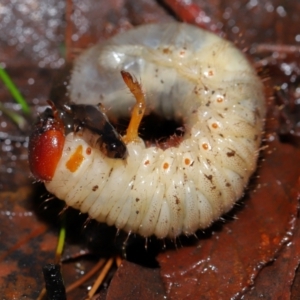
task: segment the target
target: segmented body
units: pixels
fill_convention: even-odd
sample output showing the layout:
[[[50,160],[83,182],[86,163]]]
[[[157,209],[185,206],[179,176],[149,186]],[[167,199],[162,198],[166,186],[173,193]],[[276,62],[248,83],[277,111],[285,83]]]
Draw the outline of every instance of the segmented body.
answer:
[[[70,90],[71,99],[74,104],[96,104],[100,102],[108,109],[108,113],[115,116],[130,116],[131,109],[135,102],[125,85],[120,74],[120,70],[126,70],[140,81],[146,94],[147,112],[154,111],[168,119],[183,120],[185,131],[181,145],[163,150],[155,146],[146,147],[142,139],[127,144],[128,156],[124,159],[109,158],[89,143],[93,136],[71,133],[67,135],[62,155],[52,180],[46,183],[46,188],[69,205],[89,214],[93,218],[129,232],[138,233],[146,237],[153,234],[160,238],[169,237],[173,238],[181,234],[192,234],[198,229],[207,227],[224,213],[231,209],[234,204],[243,194],[250,177],[256,168],[265,114],[265,103],[262,83],[242,53],[229,42],[208,32],[189,25],[175,23],[155,24],[142,26],[118,35],[104,43],[93,47],[84,52],[76,61],[71,81]]]

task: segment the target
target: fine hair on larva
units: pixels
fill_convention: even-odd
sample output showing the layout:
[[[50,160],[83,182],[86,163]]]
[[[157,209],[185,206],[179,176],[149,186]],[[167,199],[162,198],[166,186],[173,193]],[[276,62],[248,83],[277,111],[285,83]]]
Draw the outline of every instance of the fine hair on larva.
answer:
[[[92,132],[67,133],[62,154],[52,180],[45,183],[47,190],[73,207],[84,213],[89,213],[89,217],[132,233],[137,233],[145,237],[155,235],[159,238],[174,238],[181,234],[191,235],[198,229],[204,229],[233,207],[234,203],[241,198],[251,176],[256,168],[265,116],[265,99],[263,85],[255,70],[240,51],[232,43],[209,32],[187,24],[175,23],[143,25],[116,36],[83,52],[75,62],[69,89],[71,104],[102,104],[107,109],[107,115],[119,118],[129,117],[136,102],[119,73],[124,69],[140,82],[146,99],[146,114],[153,112],[167,119],[184,120],[184,134],[179,145],[172,146],[164,150],[155,145],[147,147],[141,138],[126,143],[128,156],[124,159],[110,158],[89,143]],[[67,166],[74,156],[80,157],[75,169]]]

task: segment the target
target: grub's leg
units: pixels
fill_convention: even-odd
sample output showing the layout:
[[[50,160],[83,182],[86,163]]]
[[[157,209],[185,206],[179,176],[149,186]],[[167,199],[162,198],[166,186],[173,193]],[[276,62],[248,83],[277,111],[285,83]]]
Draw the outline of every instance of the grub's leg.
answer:
[[[164,0],[164,3],[169,6],[178,17],[183,21],[197,26],[215,33],[220,34],[221,32],[219,28],[217,26],[217,22],[215,22],[196,4],[192,2],[194,1],[178,0]]]
[[[64,131],[64,126],[63,122],[60,117],[59,114],[59,113],[53,102],[49,100],[47,100],[48,105],[51,107],[54,119],[57,123],[62,131]]]
[[[138,140],[138,132],[139,126],[144,115],[146,106],[145,100],[145,96],[140,83],[135,79],[133,78],[131,74],[125,71],[121,71],[121,74],[125,83],[135,98],[136,100],[136,104],[134,105],[132,113],[130,122],[127,129],[126,134],[123,138],[123,140],[126,144],[134,141]]]

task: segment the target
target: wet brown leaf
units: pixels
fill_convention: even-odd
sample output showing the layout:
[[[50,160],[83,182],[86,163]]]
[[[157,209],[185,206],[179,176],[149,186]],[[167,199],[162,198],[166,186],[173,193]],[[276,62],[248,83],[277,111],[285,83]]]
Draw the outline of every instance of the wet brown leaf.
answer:
[[[160,277],[160,273],[159,269],[151,269],[147,268],[125,261],[123,261],[111,282],[109,289],[107,293],[107,300],[132,299],[142,299],[146,300],[157,299],[165,299],[166,296],[163,284]]]
[[[281,250],[276,257],[274,262],[271,262],[268,266],[264,267],[255,281],[255,285],[253,287],[246,295],[244,299],[248,300],[253,299],[263,298],[269,297],[269,299],[297,299],[299,294],[299,286],[296,290],[295,284],[291,292],[291,286],[294,280],[296,270],[299,262],[300,256],[299,219],[297,219],[296,224],[296,230],[293,236],[292,241],[288,243],[286,247]]]
[[[36,261],[46,261],[50,262],[53,258],[57,239],[55,235],[49,231],[46,226],[40,223],[34,211],[27,206],[33,196],[31,188],[25,187],[21,187],[13,192],[0,192],[1,214],[0,213],[1,226],[0,273],[0,288],[2,299],[21,299],[24,297],[37,297],[41,286],[43,284],[42,277],[36,274],[42,275],[40,265]]]

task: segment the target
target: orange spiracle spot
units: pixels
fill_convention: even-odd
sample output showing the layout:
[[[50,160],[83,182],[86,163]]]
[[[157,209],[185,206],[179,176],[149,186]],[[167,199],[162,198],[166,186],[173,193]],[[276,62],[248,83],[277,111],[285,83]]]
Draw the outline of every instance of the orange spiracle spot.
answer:
[[[74,173],[79,168],[82,163],[84,159],[83,152],[83,146],[81,145],[79,145],[66,163],[66,167],[70,172]]]
[[[208,76],[213,76],[214,74],[215,73],[211,70],[208,71]]]
[[[213,123],[212,126],[212,128],[217,129],[219,127],[217,123]]]
[[[186,165],[190,165],[190,159],[189,158],[185,158],[184,162],[185,162]]]
[[[208,150],[209,148],[208,144],[207,143],[203,143],[202,146],[202,147],[204,150]]]
[[[167,170],[169,167],[169,165],[166,161],[163,165],[163,169]]]
[[[62,126],[62,122],[54,119],[48,119],[44,120],[41,120],[35,125],[33,133],[30,137],[29,144],[29,163],[31,171],[34,177],[39,180],[44,181],[51,181],[53,177],[58,163],[62,155],[65,140],[63,124]]]

